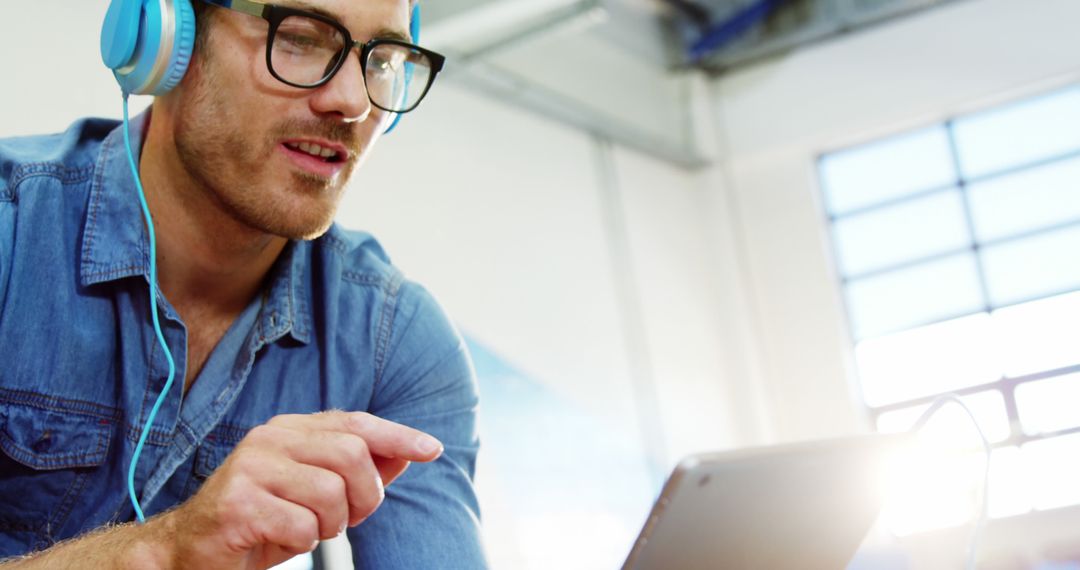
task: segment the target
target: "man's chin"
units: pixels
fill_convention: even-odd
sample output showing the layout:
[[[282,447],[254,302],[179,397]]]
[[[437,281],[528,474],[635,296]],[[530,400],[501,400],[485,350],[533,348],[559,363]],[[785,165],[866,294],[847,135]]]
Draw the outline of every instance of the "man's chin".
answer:
[[[294,173],[294,186],[289,191],[291,195],[282,204],[292,203],[287,210],[272,218],[267,225],[269,233],[290,239],[301,240],[313,240],[325,234],[331,227],[341,191],[337,186],[337,180],[329,180],[318,177],[301,175]]]
[[[319,238],[327,232],[333,223],[332,215],[317,219],[301,220],[295,218],[287,219],[280,217],[273,221],[256,224],[252,224],[263,232],[292,240],[302,240],[309,241]]]
[[[328,231],[333,222],[334,209],[323,204],[313,207],[297,204],[290,207],[279,203],[277,208],[263,209],[247,207],[233,208],[235,218],[246,226],[261,233],[293,240],[312,240],[322,236]],[[297,215],[304,212],[307,216]]]
[[[295,237],[289,237],[289,239],[307,241],[311,241],[320,238],[328,231],[332,224],[332,220],[324,224],[316,230],[303,233],[296,234]]]

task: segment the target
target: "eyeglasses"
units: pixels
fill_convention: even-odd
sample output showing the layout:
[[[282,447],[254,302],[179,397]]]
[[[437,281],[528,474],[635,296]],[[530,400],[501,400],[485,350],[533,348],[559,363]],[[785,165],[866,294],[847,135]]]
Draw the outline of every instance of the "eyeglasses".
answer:
[[[342,67],[352,50],[358,48],[369,99],[373,105],[388,112],[403,113],[414,110],[427,93],[437,73],[442,69],[445,59],[442,55],[398,39],[376,38],[366,42],[354,42],[347,28],[333,18],[305,10],[245,0],[203,0],[207,3],[259,17],[269,22],[266,50],[266,62],[271,75],[283,83],[300,88],[316,88],[329,82]]]

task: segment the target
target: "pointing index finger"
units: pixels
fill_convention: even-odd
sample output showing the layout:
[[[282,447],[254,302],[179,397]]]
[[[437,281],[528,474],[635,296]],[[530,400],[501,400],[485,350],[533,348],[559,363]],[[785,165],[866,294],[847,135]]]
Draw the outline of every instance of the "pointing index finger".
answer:
[[[418,430],[362,412],[346,413],[345,424],[351,432],[363,438],[373,453],[383,457],[390,457],[422,462],[432,461],[441,455],[443,447],[440,441],[430,435]]]
[[[362,437],[373,455],[419,462],[429,462],[439,457],[444,449],[442,443],[434,437],[416,429],[362,412],[327,411],[308,415],[299,415],[279,416],[274,419],[284,426],[300,429],[318,429],[345,432]]]

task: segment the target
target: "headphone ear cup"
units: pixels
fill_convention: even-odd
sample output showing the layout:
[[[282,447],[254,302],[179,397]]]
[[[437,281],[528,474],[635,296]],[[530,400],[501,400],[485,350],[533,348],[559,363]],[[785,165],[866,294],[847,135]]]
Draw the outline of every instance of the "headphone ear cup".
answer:
[[[133,37],[135,42],[132,58],[112,68],[116,79],[125,93],[147,95],[163,95],[179,83],[186,71],[194,47],[195,21],[191,0],[148,0],[137,3],[141,8],[136,29],[131,30],[128,23],[113,24],[114,32],[122,37]],[[103,31],[102,45],[106,45],[109,41],[104,36],[110,32],[110,22],[108,16]],[[112,61],[120,59],[113,55]]]
[[[164,94],[179,84],[187,70],[194,47],[196,27],[194,12],[190,0],[175,0],[175,12],[176,22],[175,43],[164,79],[154,93],[156,95]]]

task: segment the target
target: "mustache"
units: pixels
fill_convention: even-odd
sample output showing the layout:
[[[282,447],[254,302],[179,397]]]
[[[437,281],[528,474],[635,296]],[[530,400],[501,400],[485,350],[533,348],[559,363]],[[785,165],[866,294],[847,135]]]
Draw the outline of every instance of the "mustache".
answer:
[[[351,156],[358,156],[360,152],[360,140],[355,124],[327,121],[290,119],[278,123],[272,130],[272,139],[277,140],[284,138],[305,137],[320,138],[342,145],[349,150]]]

